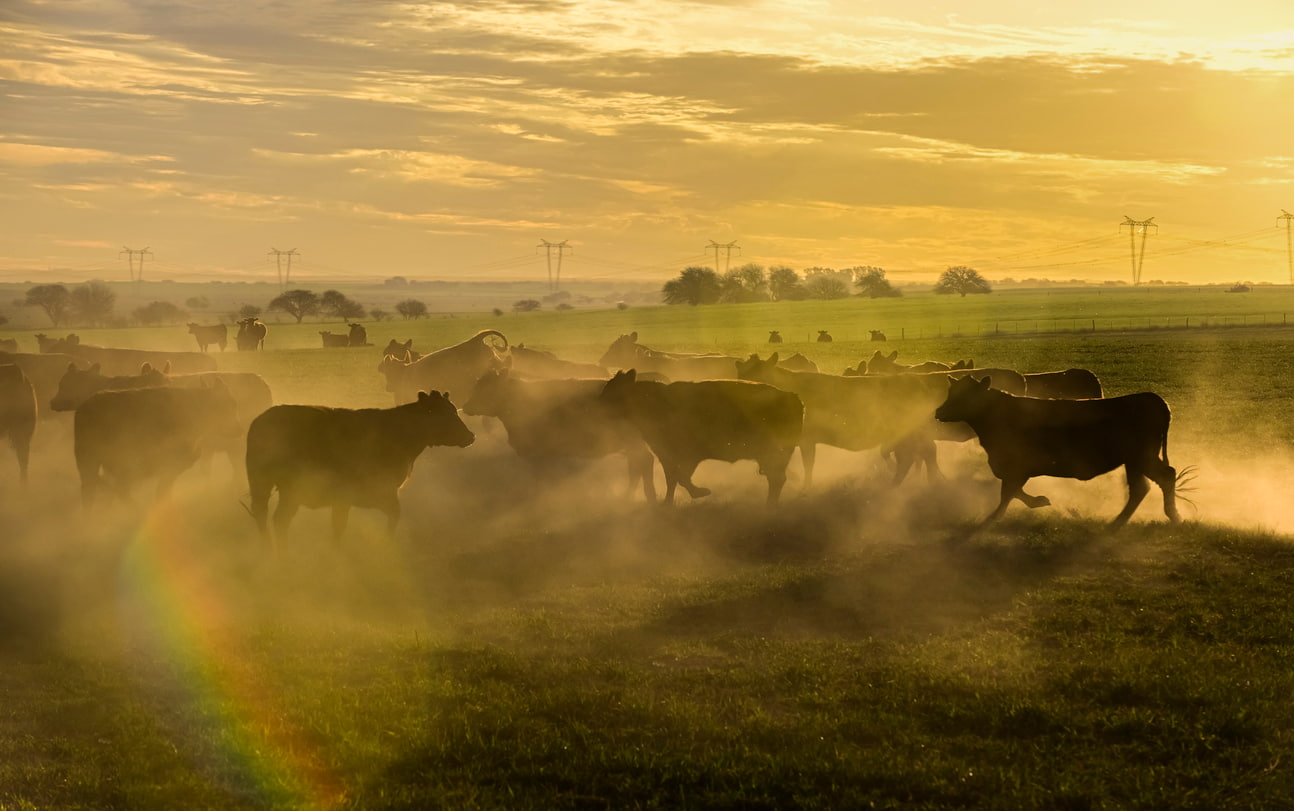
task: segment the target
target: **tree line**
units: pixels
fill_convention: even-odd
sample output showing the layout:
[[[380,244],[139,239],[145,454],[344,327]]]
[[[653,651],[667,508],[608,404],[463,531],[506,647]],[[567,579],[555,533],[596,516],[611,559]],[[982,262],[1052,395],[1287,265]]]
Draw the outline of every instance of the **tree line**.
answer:
[[[856,295],[872,298],[898,297],[903,293],[888,280],[882,267],[860,266],[844,269],[813,267],[801,273],[787,266],[764,267],[754,262],[720,274],[710,267],[687,267],[676,278],[666,282],[662,289],[662,300],[669,305],[690,305],[803,300],[810,299],[833,300]],[[933,288],[936,294],[978,294],[991,292],[991,285],[973,268],[958,266],[947,268]]]

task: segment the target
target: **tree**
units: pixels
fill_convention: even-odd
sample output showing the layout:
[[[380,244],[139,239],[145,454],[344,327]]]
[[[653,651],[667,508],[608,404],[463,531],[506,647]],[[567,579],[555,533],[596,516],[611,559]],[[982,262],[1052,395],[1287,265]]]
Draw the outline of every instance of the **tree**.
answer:
[[[70,308],[72,313],[80,322],[90,325],[103,325],[111,320],[117,295],[102,280],[93,280],[77,286],[70,293]]]
[[[62,284],[41,285],[28,289],[23,305],[40,307],[50,319],[54,327],[58,327],[68,314],[70,308],[71,300],[69,291]]]
[[[534,299],[525,299],[514,302],[513,307],[514,312],[532,312],[541,309],[541,302]]]
[[[829,300],[842,299],[849,297],[849,289],[846,283],[836,274],[815,274],[805,281],[803,286],[807,298]]]
[[[206,310],[211,306],[208,298],[204,296],[194,296],[185,300],[185,306],[195,310]]]
[[[771,298],[775,301],[800,300],[805,299],[805,291],[798,273],[793,269],[787,266],[774,266],[769,269],[768,285]]]
[[[709,268],[695,267],[687,267],[675,278],[669,280],[661,290],[661,300],[668,304],[689,304],[693,306],[700,304],[713,304],[719,300],[719,295],[723,289],[723,284],[719,280],[719,275]]]
[[[369,311],[370,317],[377,322],[381,322],[387,320],[391,317],[391,313],[379,308],[374,308]]]
[[[320,300],[318,295],[312,291],[303,289],[297,289],[284,292],[270,302],[268,308],[272,311],[283,311],[293,316],[298,324],[308,315],[318,314],[320,307]]]
[[[365,314],[364,307],[338,290],[331,289],[324,292],[320,298],[320,309],[326,315],[338,318],[345,321],[363,318]]]
[[[986,294],[991,292],[991,287],[988,281],[981,276],[978,271],[966,266],[954,266],[946,269],[938,281],[934,289],[935,294],[946,294],[957,293],[963,297],[968,294]]]
[[[174,324],[187,317],[186,313],[173,303],[165,301],[153,301],[146,305],[136,308],[133,312],[134,318],[140,323],[146,325],[154,325],[166,322]]]
[[[426,316],[428,311],[427,305],[423,302],[415,299],[407,299],[396,303],[395,309],[405,320],[421,318]]]
[[[726,303],[749,303],[769,300],[768,283],[764,268],[756,263],[748,263],[725,273],[721,278],[722,290],[719,301]]]
[[[897,297],[902,295],[901,291],[894,287],[885,277],[885,271],[879,267],[865,266],[860,266],[852,269],[854,276],[854,284],[859,290],[859,295],[870,298]]]
[[[250,304],[244,304],[237,312],[238,320],[250,318],[258,318],[262,311],[262,308]]]

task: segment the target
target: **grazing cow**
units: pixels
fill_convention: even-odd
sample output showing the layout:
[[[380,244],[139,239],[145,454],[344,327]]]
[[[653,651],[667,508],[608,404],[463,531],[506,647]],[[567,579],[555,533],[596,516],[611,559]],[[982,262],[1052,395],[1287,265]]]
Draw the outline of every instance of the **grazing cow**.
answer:
[[[988,380],[969,376],[950,382],[946,400],[934,412],[940,421],[963,421],[973,428],[987,454],[991,471],[1002,482],[999,506],[985,519],[985,524],[1002,516],[1011,500],[1017,498],[1032,508],[1050,505],[1048,498],[1028,495],[1023,489],[1029,478],[1042,475],[1086,480],[1124,466],[1130,493],[1126,505],[1110,524],[1114,529],[1126,523],[1149,490],[1147,476],[1163,490],[1165,515],[1174,523],[1180,520],[1175,501],[1176,471],[1168,462],[1167,443],[1171,410],[1159,395],[1147,392],[1106,399],[1074,400],[1044,400],[1016,396],[991,389]]]
[[[253,351],[264,348],[264,343],[267,333],[267,326],[254,316],[238,320],[239,330],[236,336],[236,345],[240,351]]]
[[[789,371],[778,366],[778,357],[775,353],[764,361],[754,354],[738,365],[738,373],[743,380],[759,381],[798,395],[805,406],[803,429],[799,444],[806,488],[812,484],[817,444],[824,444],[853,451],[877,448],[885,452],[893,450],[897,461],[894,484],[901,483],[914,462],[925,461],[928,476],[933,482],[939,475],[935,457],[933,412],[946,390],[946,382],[925,376],[843,377],[817,373]]]
[[[832,337],[827,330],[819,330],[817,340],[819,342],[832,342],[833,338]]]
[[[345,334],[335,334],[330,331],[320,331],[319,333],[322,339],[322,344],[324,348],[335,347],[346,347],[350,346],[349,336]]]
[[[650,503],[656,500],[653,475],[654,457],[634,427],[613,413],[599,396],[606,383],[606,378],[543,380],[531,381],[515,379],[507,368],[485,373],[462,408],[467,415],[497,417],[507,429],[509,443],[518,454],[539,469],[550,467],[556,461],[599,458],[621,452],[627,456],[630,491],[641,480],[645,498]]]
[[[0,340],[0,351],[14,353],[19,351],[18,343],[16,338],[4,338]]]
[[[603,367],[596,364],[576,362],[563,359],[551,352],[527,348],[522,344],[512,345],[509,351],[513,371],[528,376],[538,378],[597,378],[606,379],[607,373]]]
[[[774,330],[769,332],[769,336],[768,343],[783,343],[783,338],[780,333],[780,331]]]
[[[421,353],[416,352],[412,348],[413,339],[411,338],[402,343],[392,338],[386,347],[383,351],[383,357],[389,355],[400,358],[408,356],[409,361],[415,361],[423,357]]]
[[[146,478],[157,478],[159,496],[168,492],[175,479],[212,447],[226,447],[240,432],[233,398],[223,384],[201,389],[147,388],[99,392],[85,401],[75,412],[73,429],[74,453],[81,481],[82,503],[89,510],[106,484],[125,500],[135,484]]]
[[[702,460],[713,459],[731,462],[753,458],[768,482],[767,503],[775,505],[784,486],[788,461],[800,440],[805,410],[799,396],[765,384],[734,380],[713,380],[664,383],[636,380],[636,370],[618,372],[605,385],[599,397],[632,422],[662,465],[666,482],[665,504],[673,504],[676,486],[681,484],[693,499],[710,494],[710,490],[694,485],[691,475]]]
[[[386,355],[377,368],[386,378],[386,390],[392,392],[396,405],[415,401],[420,391],[439,390],[451,397],[467,397],[480,377],[502,360],[502,353],[508,349],[507,338],[497,330],[484,330],[458,344],[440,349],[413,362],[406,357]],[[502,342],[502,346],[488,342],[488,338],[495,338]]]
[[[1097,399],[1103,397],[1103,390],[1099,379],[1094,373],[1086,369],[1074,368],[1060,371],[1024,374],[1025,387],[1024,396],[1040,399]]]
[[[30,444],[35,430],[37,409],[35,389],[20,367],[11,363],[0,364],[0,433],[7,436],[17,458],[20,482],[27,484]]]
[[[870,334],[870,340],[874,342],[883,342],[887,340],[886,335],[882,331],[873,329],[869,330]]]
[[[414,402],[387,409],[349,409],[302,405],[276,405],[254,419],[247,433],[246,471],[250,490],[251,512],[264,538],[282,538],[299,507],[331,507],[334,540],[339,538],[347,525],[350,507],[375,508],[387,515],[387,537],[393,537],[401,513],[398,491],[409,478],[415,460],[425,448],[435,446],[466,447],[474,442],[474,434],[464,425],[449,397],[438,392],[418,392]],[[273,536],[268,521],[269,500],[274,489],[280,494],[273,518]]]
[[[721,379],[735,379],[735,369],[738,358],[719,354],[702,354],[672,353],[651,349],[637,343],[638,333],[634,331],[615,340],[597,363],[605,368],[625,370],[633,368],[640,372],[655,372],[675,381]]]
[[[189,333],[194,335],[201,352],[206,352],[210,344],[217,344],[221,351],[225,350],[227,343],[227,328],[225,324],[203,325],[195,323],[187,323]]]
[[[358,347],[369,346],[366,329],[362,324],[356,323],[347,323],[349,329],[348,338],[348,345],[352,347]]]

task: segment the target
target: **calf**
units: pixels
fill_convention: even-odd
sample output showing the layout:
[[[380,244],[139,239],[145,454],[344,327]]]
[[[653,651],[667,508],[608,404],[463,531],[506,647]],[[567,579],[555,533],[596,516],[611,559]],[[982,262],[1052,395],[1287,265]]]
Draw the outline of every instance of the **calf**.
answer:
[[[1122,511],[1110,522],[1113,529],[1125,524],[1148,492],[1147,477],[1163,490],[1165,515],[1174,523],[1180,520],[1175,499],[1176,470],[1168,462],[1167,443],[1171,411],[1162,398],[1153,393],[1141,393],[1106,399],[1084,400],[1045,400],[1022,397],[991,389],[988,380],[968,376],[950,383],[946,400],[936,410],[935,417],[942,421],[963,421],[973,428],[987,454],[990,468],[1001,483],[1001,501],[984,523],[998,519],[1015,497],[1032,508],[1050,504],[1045,497],[1028,495],[1023,488],[1029,478],[1043,475],[1086,480],[1124,466],[1130,494]]]
[[[682,484],[692,498],[707,496],[711,491],[692,483],[692,474],[702,460],[713,459],[731,462],[746,459],[755,460],[768,483],[767,502],[775,505],[785,484],[787,462],[800,440],[805,410],[799,396],[761,383],[733,380],[714,380],[665,383],[637,380],[635,369],[618,373],[606,383],[599,397],[634,424],[661,463],[666,482],[665,504],[673,504],[676,486]]]
[[[7,436],[17,458],[20,482],[27,484],[30,444],[35,430],[37,411],[36,395],[33,385],[17,364],[0,364],[0,434]]]
[[[250,510],[264,538],[283,537],[299,507],[331,507],[334,540],[344,532],[351,507],[376,508],[387,515],[387,535],[392,538],[401,513],[398,492],[410,476],[414,462],[425,448],[433,446],[469,446],[475,437],[462,422],[450,398],[438,392],[419,392],[414,402],[387,409],[350,409],[303,405],[275,405],[252,421],[247,436],[246,467],[251,499]],[[270,534],[268,507],[271,494],[277,489],[279,495]]]

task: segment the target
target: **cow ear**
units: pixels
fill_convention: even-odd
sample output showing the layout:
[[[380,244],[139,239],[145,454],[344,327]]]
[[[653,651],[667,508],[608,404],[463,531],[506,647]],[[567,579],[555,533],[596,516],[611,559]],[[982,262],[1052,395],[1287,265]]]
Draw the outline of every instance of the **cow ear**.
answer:
[[[162,373],[167,375],[171,374],[172,368],[171,360],[167,360],[162,371]]]
[[[638,339],[638,334],[636,330],[629,334],[630,340],[636,343]]]
[[[891,352],[887,359],[893,361],[897,360],[898,352],[896,349],[895,351]]]
[[[88,371],[91,373],[96,374],[100,373],[100,362],[95,362]]]
[[[976,381],[979,388],[986,391],[990,388],[991,382],[991,376],[986,376]]]
[[[767,363],[775,365],[779,362],[779,353],[774,351],[767,360]]]
[[[417,394],[419,404],[427,402],[430,398],[429,392],[420,391]]]

